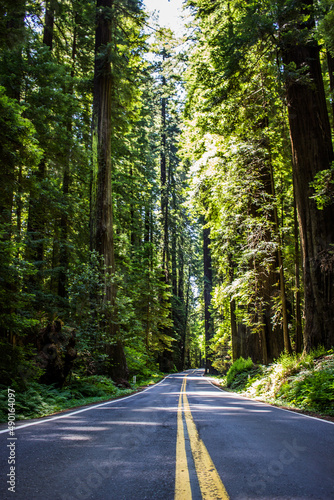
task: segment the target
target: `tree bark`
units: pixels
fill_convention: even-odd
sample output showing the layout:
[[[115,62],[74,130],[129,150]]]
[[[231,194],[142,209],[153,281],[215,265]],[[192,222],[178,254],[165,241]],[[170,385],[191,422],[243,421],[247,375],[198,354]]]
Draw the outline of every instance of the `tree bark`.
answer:
[[[211,244],[210,233],[210,228],[206,227],[203,227],[203,253],[204,275],[204,308],[205,330],[205,373],[212,373],[212,365],[208,351],[210,342],[213,337],[214,333],[213,320],[211,312],[212,286],[212,264],[210,244]]]
[[[108,325],[109,341],[105,348],[109,358],[109,374],[114,380],[127,379],[128,371],[124,351],[118,329],[116,305],[116,287],[107,276],[115,273],[112,191],[111,176],[112,169],[111,154],[112,120],[111,114],[112,106],[111,98],[112,88],[112,78],[110,62],[110,55],[112,36],[110,13],[113,4],[112,0],[97,0],[97,24],[95,36],[95,57],[94,80],[93,114],[92,129],[93,171],[91,233],[91,247],[104,257],[105,289],[104,301],[111,306],[111,311],[108,316]]]
[[[15,199],[14,193],[17,191],[16,199],[17,217],[17,226],[16,237],[18,242],[21,237],[21,209],[22,165],[19,166],[19,171],[17,176],[15,161],[9,158],[2,158],[1,171],[0,200],[0,225],[2,230],[0,237],[0,265],[2,269],[2,289],[9,291],[14,295],[16,291],[17,283],[14,283],[11,274],[8,270],[12,264],[13,248],[11,241],[13,234],[13,223],[12,216]],[[3,10],[5,14],[5,32],[1,38],[3,42],[2,50],[3,48],[2,60],[10,59],[13,65],[9,64],[7,78],[2,74],[3,85],[6,90],[6,95],[10,98],[20,102],[23,73],[22,48],[22,43],[24,38],[25,28],[24,24],[26,4],[25,0],[11,6],[9,1]],[[10,341],[14,346],[15,342],[15,336],[5,321],[0,327],[0,337]],[[3,315],[9,315],[13,313],[13,305],[9,302],[3,302],[4,306]]]
[[[289,34],[288,40],[283,42],[282,52],[286,73],[286,90],[293,161],[293,170],[303,263],[303,274],[305,305],[304,349],[308,351],[320,344],[329,349],[334,343],[334,260],[332,255],[334,240],[334,204],[318,211],[315,200],[311,199],[313,192],[310,185],[319,171],[329,169],[333,159],[330,124],[328,116],[319,55],[319,48],[316,41],[303,40],[291,40]],[[296,31],[300,34],[313,28],[312,18],[309,22],[296,25]],[[311,14],[312,0],[300,3],[300,11],[304,14]],[[294,67],[294,74],[290,69]]]
[[[280,291],[282,311],[283,335],[284,347],[284,351],[290,354],[292,353],[291,343],[289,334],[288,325],[288,319],[287,302],[284,269],[283,257],[282,252],[282,239],[280,233],[278,214],[276,205],[274,204],[273,212],[274,216],[276,234],[278,241],[277,257],[278,261],[279,269],[279,275]],[[276,195],[274,176],[272,163],[270,156],[270,170],[271,190],[271,194],[275,201]]]
[[[62,188],[64,203],[65,206],[61,214],[60,229],[60,249],[59,260],[60,270],[58,280],[58,296],[62,298],[67,298],[67,271],[69,263],[69,250],[68,243],[69,223],[69,219],[67,211],[67,203],[70,186],[71,176],[70,177],[71,151],[71,144],[68,144],[66,149],[67,153],[64,159],[63,184]],[[75,74],[75,68],[77,52],[77,14],[75,14],[75,21],[72,45],[72,58],[71,81],[68,94],[73,97],[73,81]],[[67,117],[67,121],[66,126],[68,137],[72,136],[73,125],[72,124],[73,118],[70,112]]]
[[[31,286],[34,292],[41,288],[42,284],[43,261],[44,261],[45,228],[46,222],[45,207],[48,201],[43,193],[43,183],[46,177],[47,166],[46,159],[47,152],[45,151],[38,166],[38,170],[36,174],[36,183],[37,187],[34,187],[30,193],[28,215],[27,230],[29,237],[29,242],[27,252],[27,259],[33,263],[37,269],[37,274],[29,279],[30,288]],[[45,16],[43,34],[43,44],[48,47],[50,52],[52,51],[53,39],[54,13],[54,8],[55,2],[47,2]]]
[[[328,71],[329,75],[330,89],[332,96],[331,100],[332,116],[332,125],[334,130],[334,59],[328,49],[327,50],[327,57]]]
[[[236,317],[236,306],[235,299],[231,299],[230,304],[230,316],[231,328],[232,350],[232,358],[233,362],[241,356],[240,351],[240,340],[238,334],[237,322]]]
[[[165,76],[162,76],[162,87],[161,110],[161,141],[160,164],[161,195],[161,209],[162,231],[162,265],[166,283],[169,283],[168,260],[169,257],[168,252],[168,193],[167,170],[167,146],[166,123],[166,98],[164,95],[166,84],[166,80]],[[164,61],[166,57],[166,52],[163,48],[162,56]]]
[[[55,8],[56,4],[56,0],[51,0],[46,2],[45,19],[43,37],[43,44],[47,46],[52,50],[53,40],[54,17]]]
[[[303,338],[302,327],[301,302],[300,283],[300,265],[299,246],[298,221],[296,204],[295,199],[295,192],[294,194],[294,230],[295,252],[295,290],[295,349],[296,353],[301,353],[302,351]]]

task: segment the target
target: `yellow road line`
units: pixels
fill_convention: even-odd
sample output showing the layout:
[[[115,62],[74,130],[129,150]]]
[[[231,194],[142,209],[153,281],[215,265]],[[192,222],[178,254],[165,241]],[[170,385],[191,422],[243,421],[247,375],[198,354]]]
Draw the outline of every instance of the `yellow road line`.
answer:
[[[192,496],[190,483],[188,466],[186,453],[184,433],[184,429],[182,413],[182,393],[185,388],[186,378],[184,378],[183,381],[179,398],[178,410],[177,423],[177,436],[176,459],[176,468],[175,491],[175,500],[191,500]]]
[[[194,421],[191,412],[186,392],[186,376],[182,384],[179,400],[178,409],[177,451],[176,456],[176,471],[175,494],[175,500],[191,500],[192,498],[185,445],[183,419],[182,418],[182,398],[183,400],[183,408],[193,457],[202,497],[205,500],[229,500],[229,497],[212,460],[203,442],[200,438]]]
[[[191,446],[192,454],[194,459],[196,471],[203,499],[213,500],[228,500],[229,497],[206,447],[200,438],[194,421],[190,409],[185,390],[183,393],[183,399],[186,422]]]

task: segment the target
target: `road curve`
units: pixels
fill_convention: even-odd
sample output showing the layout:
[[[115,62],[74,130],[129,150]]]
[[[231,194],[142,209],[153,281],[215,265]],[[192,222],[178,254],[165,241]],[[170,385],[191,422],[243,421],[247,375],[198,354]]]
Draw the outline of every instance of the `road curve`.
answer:
[[[202,370],[189,370],[183,373],[173,375],[145,391],[129,397],[38,420],[18,423],[13,437],[2,424],[0,432],[0,499],[23,500],[189,500],[261,499],[334,500],[334,424],[287,411],[219,390],[202,377]],[[11,490],[11,480],[15,491]]]

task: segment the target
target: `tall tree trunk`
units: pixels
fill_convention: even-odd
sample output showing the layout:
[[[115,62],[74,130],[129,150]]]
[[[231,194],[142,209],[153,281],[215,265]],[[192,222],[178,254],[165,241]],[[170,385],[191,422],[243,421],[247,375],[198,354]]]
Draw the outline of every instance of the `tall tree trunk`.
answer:
[[[268,212],[268,216],[274,227],[274,232],[267,231],[265,237],[269,242],[272,238],[277,239],[278,245],[277,251],[272,256],[272,263],[269,270],[264,277],[264,302],[265,332],[262,332],[262,351],[264,354],[264,346],[267,345],[267,353],[263,356],[271,361],[279,356],[283,349],[287,352],[291,353],[291,345],[288,327],[288,317],[286,291],[282,250],[282,239],[280,233],[280,225],[276,202],[276,194],[275,183],[272,160],[270,139],[266,135],[264,129],[269,126],[269,118],[267,114],[267,102],[264,77],[261,72],[262,103],[264,114],[264,119],[260,122],[259,127],[264,135],[261,140],[265,143],[268,154],[268,158],[264,158],[259,170],[264,191],[267,193],[272,201],[273,208]],[[273,297],[275,293],[275,286],[278,281],[279,285],[279,291],[281,300],[282,320],[282,327],[272,325],[273,307]]]
[[[240,340],[238,334],[237,322],[236,317],[236,304],[235,299],[231,299],[230,304],[230,316],[231,328],[232,350],[232,356],[233,362],[241,356],[240,351],[241,351],[240,346]]]
[[[66,148],[66,154],[64,160],[63,182],[62,189],[64,204],[64,208],[61,215],[60,226],[60,240],[59,263],[60,270],[58,278],[58,296],[62,298],[67,298],[67,271],[69,263],[69,251],[68,238],[69,228],[68,205],[68,198],[70,186],[70,179],[71,149],[70,138],[72,134],[73,125],[72,124],[73,118],[70,112],[67,117],[66,126],[68,141],[69,143]],[[69,96],[73,96],[73,81],[75,74],[75,68],[77,52],[77,13],[74,16],[74,28],[72,44],[72,59],[71,80],[68,92]]]
[[[178,290],[177,294],[182,304],[184,301],[184,245],[184,238],[182,232],[181,233],[179,238],[178,249],[178,266],[179,270],[178,283]]]
[[[6,50],[10,55],[10,57],[14,62],[13,66],[9,68],[8,81],[6,78],[4,85],[6,89],[6,94],[19,102],[20,100],[23,72],[22,47],[22,43],[24,39],[25,26],[24,22],[26,9],[26,0],[14,3],[6,12]]]
[[[263,254],[257,254],[250,263],[253,267],[256,277],[255,300],[254,321],[257,325],[257,333],[251,338],[246,327],[247,344],[243,342],[243,346],[250,345],[250,355],[254,361],[261,359],[264,364],[271,361],[279,356],[284,349],[284,343],[283,328],[279,325],[274,325],[272,320],[273,316],[274,298],[277,293],[277,284],[280,284],[279,292],[280,291],[283,313],[283,319],[286,319],[286,306],[284,284],[282,262],[279,263],[279,257],[277,252],[269,250],[266,256],[267,263],[263,264]],[[255,193],[255,198],[269,196],[272,201],[274,196],[271,172],[270,155],[268,160],[263,150],[253,161],[253,165],[254,173],[259,183]],[[256,250],[259,243],[271,242],[277,238],[277,227],[275,227],[275,214],[274,209],[265,207],[266,212],[262,216],[266,218],[266,221],[261,223],[263,227],[258,236],[253,243]],[[252,196],[249,203],[249,213],[255,221],[258,217],[258,205]],[[279,266],[281,270],[281,280],[280,273],[276,271]]]
[[[297,211],[295,197],[295,192],[294,194],[294,231],[295,253],[295,292],[295,349],[296,353],[302,352],[303,337],[302,336],[302,325],[301,304],[300,281],[300,266],[299,245],[298,222]]]
[[[42,285],[42,277],[44,256],[45,232],[46,217],[45,210],[48,201],[43,193],[43,185],[46,175],[46,150],[38,166],[35,185],[30,193],[28,213],[27,230],[29,241],[27,251],[27,259],[34,263],[37,270],[37,274],[29,279],[29,284],[33,292],[38,292]],[[46,3],[46,8],[43,35],[43,44],[48,47],[50,52],[52,51],[53,39],[54,15],[55,0]],[[39,304],[39,297],[37,296],[37,301]]]
[[[24,30],[25,8],[26,2],[22,0],[22,4],[19,9],[14,11],[9,9],[6,13],[7,20],[6,25],[7,30],[6,43],[6,50],[10,54],[11,58],[15,60],[13,68],[10,68],[10,77],[7,82],[5,78],[6,95],[18,102],[20,101],[22,80],[22,39]],[[11,235],[12,213],[14,197],[14,191],[16,179],[15,170],[13,166],[6,163],[1,174],[0,203],[0,220],[2,227],[7,230],[4,233],[4,238],[10,239]]]
[[[333,305],[334,293],[334,264],[332,254],[334,239],[334,204],[318,211],[315,200],[311,198],[313,193],[310,185],[319,171],[330,168],[333,158],[330,123],[328,116],[319,55],[319,48],[315,40],[299,40],[291,41],[290,32],[286,41],[283,40],[283,61],[286,68],[295,67],[295,76],[290,69],[286,71],[286,90],[293,161],[293,170],[303,263],[303,273],[305,309],[304,347],[307,352],[314,347],[321,344],[329,349],[334,343],[334,309]],[[313,27],[311,13],[313,4],[311,0],[298,3],[304,18],[308,15],[310,20],[296,25],[299,34],[310,32]],[[300,75],[301,71],[304,75],[304,82]]]
[[[172,290],[174,297],[174,302],[178,295],[177,257],[177,228],[176,215],[177,211],[176,192],[176,188],[175,181],[172,169],[172,165],[170,161],[170,169],[169,167],[170,173],[171,184],[172,200],[172,209],[173,217],[171,223],[172,223],[171,234],[171,247],[172,269]]]
[[[112,311],[108,318],[109,341],[106,347],[110,362],[110,375],[114,380],[125,379],[129,376],[123,347],[119,334],[116,306],[116,286],[110,282],[107,275],[115,273],[112,190],[111,177],[112,166],[111,157],[111,146],[112,128],[111,107],[112,79],[110,63],[110,55],[112,35],[110,12],[113,4],[112,0],[97,0],[97,24],[95,36],[95,57],[93,113],[92,130],[93,170],[92,205],[91,232],[92,247],[103,257],[105,273],[105,302],[111,305]]]
[[[69,157],[64,166],[63,181],[62,191],[64,200],[65,206],[61,215],[60,226],[60,238],[59,261],[60,269],[58,279],[58,293],[59,297],[63,298],[67,298],[67,271],[69,263],[68,240],[68,228],[69,222],[67,210],[68,208],[66,203],[68,198],[70,182],[70,159]],[[69,125],[67,129],[68,133],[72,127]]]
[[[213,337],[214,333],[213,320],[211,312],[212,286],[212,281],[213,277],[212,272],[212,264],[210,244],[211,244],[210,233],[210,228],[203,226],[203,254],[204,276],[204,309],[205,331],[205,354],[206,358],[205,363],[205,373],[212,373],[212,365],[208,351],[210,342]]]
[[[162,231],[162,265],[165,276],[166,283],[169,283],[168,262],[168,193],[167,170],[167,145],[166,122],[166,98],[164,95],[166,84],[166,80],[165,76],[162,76],[162,87],[161,110],[161,141],[160,164],[161,195],[161,209]],[[163,48],[162,56],[164,61],[166,57],[166,52]]]
[[[231,330],[232,352],[232,356],[233,362],[241,356],[241,340],[238,334],[238,330],[236,314],[236,303],[234,298],[231,298],[230,303],[230,318]],[[234,277],[234,269],[236,265],[233,259],[232,253],[228,253],[229,279],[232,284]]]
[[[1,277],[1,285],[3,290],[9,292],[14,296],[16,294],[17,284],[13,279],[12,274],[9,270],[12,265],[13,251],[12,239],[14,226],[12,218],[13,209],[15,205],[14,200],[14,193],[17,192],[16,197],[17,219],[16,238],[19,242],[21,235],[21,212],[22,200],[21,196],[22,176],[22,166],[20,165],[17,176],[15,161],[7,161],[3,158],[1,171],[0,194],[0,225],[1,229],[0,242],[0,266],[2,270]],[[5,11],[6,17],[6,33],[3,53],[1,55],[1,59],[8,63],[7,74],[7,78],[2,74],[3,84],[6,90],[6,95],[10,98],[20,102],[23,72],[22,53],[22,44],[24,37],[25,26],[24,25],[26,1],[24,0],[13,5],[6,5]],[[15,343],[15,336],[5,320],[0,326],[0,337],[7,340],[14,345]],[[2,314],[9,317],[13,312],[13,305],[9,302],[3,301],[4,306]]]
[[[53,39],[54,19],[55,9],[57,2],[56,0],[50,0],[46,2],[45,15],[45,19],[43,37],[43,44],[47,46],[52,50],[53,43]]]
[[[280,290],[282,313],[283,333],[284,347],[284,351],[291,354],[292,352],[291,344],[288,327],[288,319],[287,302],[283,260],[282,249],[283,246],[280,231],[277,207],[275,203],[273,209],[275,225],[276,234],[278,241],[278,245],[277,254],[279,269],[279,276]],[[276,195],[273,168],[270,154],[270,172],[271,194],[275,201]]]
[[[162,94],[161,101],[161,111],[160,152],[160,173],[161,195],[161,222],[162,244],[162,279],[166,285],[170,285],[169,254],[169,203],[170,173],[170,159],[168,158],[167,143],[167,98],[165,97],[166,87],[166,78],[162,74],[162,83],[161,90]],[[160,367],[161,371],[170,371],[174,365],[173,354],[172,350],[165,350],[160,357]],[[170,328],[164,327],[163,333],[170,336],[172,332]],[[162,48],[162,58],[164,62],[167,56],[165,47]],[[172,301],[168,299],[168,307],[172,305]],[[170,311],[171,317],[173,314],[172,306]],[[167,299],[161,298],[161,301],[163,302]]]
[[[327,60],[329,77],[331,96],[332,120],[333,128],[334,130],[334,59],[330,52],[329,53],[329,49],[327,49]]]
[[[187,349],[186,351],[187,341],[187,330],[188,326],[189,304],[190,290],[191,280],[190,282],[191,276],[191,266],[189,266],[188,280],[187,287],[186,297],[185,310],[184,326],[182,340],[181,357],[182,369],[183,369],[187,368],[186,363],[186,357]]]

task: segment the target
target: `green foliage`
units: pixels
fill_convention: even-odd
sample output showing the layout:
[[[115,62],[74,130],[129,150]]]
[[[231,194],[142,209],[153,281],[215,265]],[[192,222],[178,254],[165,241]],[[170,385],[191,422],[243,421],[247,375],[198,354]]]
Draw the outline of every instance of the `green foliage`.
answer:
[[[237,378],[238,374],[242,373],[243,372],[247,372],[252,369],[254,365],[252,360],[249,357],[246,361],[242,356],[235,361],[229,369],[226,376],[227,386],[231,386],[232,382]]]
[[[87,252],[87,256],[84,262],[79,262],[71,267],[68,273],[68,286],[69,302],[71,313],[71,321],[78,329],[79,350],[91,349],[93,344],[98,345],[100,326],[105,314],[105,305],[102,299],[104,293],[103,266],[102,258],[94,251]]]
[[[82,405],[88,404],[126,395],[132,393],[131,389],[118,389],[111,380],[104,376],[78,377],[74,376],[73,380],[67,386],[62,389],[58,389],[52,386],[47,386],[34,382],[30,384],[28,389],[20,392],[16,392],[16,416],[17,420],[22,420],[46,416],[50,414]],[[0,386],[0,421],[7,421],[7,403],[8,391],[7,387]]]
[[[35,130],[31,121],[23,117],[24,107],[20,106],[15,99],[10,99],[6,94],[6,89],[0,86],[0,136],[1,140],[0,145],[0,161],[2,171],[5,176],[10,175],[13,168],[17,169],[20,164],[30,168],[37,164],[41,154],[37,144]],[[8,180],[6,176],[3,180],[8,184]]]
[[[292,354],[283,353],[277,360],[276,359],[274,365],[278,368],[281,373],[283,377],[291,375],[305,368],[312,368],[314,364],[314,359],[321,357],[327,354],[329,352],[322,346],[318,346],[317,348],[310,351],[310,353],[299,355],[294,353]]]
[[[22,390],[35,381],[42,375],[42,370],[37,367],[33,359],[36,352],[30,345],[24,346],[12,345],[6,341],[0,340],[0,384],[3,385],[9,386],[15,390]]]
[[[334,165],[329,169],[320,171],[316,175],[314,180],[311,184],[311,188],[312,186],[316,193],[312,196],[316,201],[318,209],[323,210],[327,206],[334,202]]]
[[[282,401],[302,409],[305,409],[331,415],[334,415],[334,365],[330,368],[317,371],[314,370],[298,379],[289,382],[285,382],[281,387],[277,394],[277,398]]]
[[[282,354],[279,359],[269,366],[249,366],[246,362],[237,360],[240,370],[234,372],[234,378],[227,385],[236,391],[252,397],[259,397],[272,403],[330,415],[334,415],[334,359],[332,350],[326,351],[322,346],[306,355],[296,355]]]

